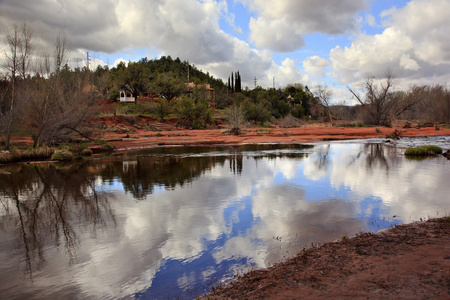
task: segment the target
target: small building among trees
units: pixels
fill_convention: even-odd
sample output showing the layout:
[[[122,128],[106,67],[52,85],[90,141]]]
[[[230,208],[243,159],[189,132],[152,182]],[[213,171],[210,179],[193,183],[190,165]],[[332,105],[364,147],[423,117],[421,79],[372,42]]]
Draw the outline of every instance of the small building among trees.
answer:
[[[119,101],[122,102],[136,102],[136,98],[134,97],[133,96],[131,91],[124,89],[122,89],[119,91],[120,95]]]
[[[187,84],[186,82],[187,89],[187,93],[193,93],[194,89],[196,89],[202,92],[204,96],[210,103],[214,108],[215,106],[215,89],[211,88],[210,84],[196,84],[192,82],[188,82]]]

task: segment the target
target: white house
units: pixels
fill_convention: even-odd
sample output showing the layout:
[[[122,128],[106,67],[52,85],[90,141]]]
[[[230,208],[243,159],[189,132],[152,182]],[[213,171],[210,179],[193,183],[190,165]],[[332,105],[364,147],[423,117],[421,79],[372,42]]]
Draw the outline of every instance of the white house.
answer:
[[[118,91],[120,92],[120,102],[134,102],[136,101],[135,97],[133,97],[131,92],[127,90],[122,89],[122,90]]]

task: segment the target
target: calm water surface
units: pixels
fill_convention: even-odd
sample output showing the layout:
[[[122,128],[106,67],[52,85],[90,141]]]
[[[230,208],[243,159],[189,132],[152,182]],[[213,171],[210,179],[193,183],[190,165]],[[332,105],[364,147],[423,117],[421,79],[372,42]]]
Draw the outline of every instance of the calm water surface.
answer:
[[[348,142],[303,146],[279,146],[269,145],[215,148],[167,148],[150,150],[115,158],[72,164],[10,166],[0,169],[0,298],[11,299],[101,299],[140,298],[144,299],[193,298],[205,292],[213,285],[230,279],[234,275],[252,268],[264,268],[295,254],[312,243],[329,241],[364,231],[376,231],[395,225],[450,213],[449,191],[450,161],[441,157],[419,161],[406,159],[401,148],[375,143]]]

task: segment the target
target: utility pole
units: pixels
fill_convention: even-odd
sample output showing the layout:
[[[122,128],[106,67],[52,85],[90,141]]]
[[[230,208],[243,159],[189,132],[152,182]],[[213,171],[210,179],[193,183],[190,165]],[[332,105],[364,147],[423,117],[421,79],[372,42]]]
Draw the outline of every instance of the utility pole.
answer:
[[[257,84],[257,79],[255,75],[254,82],[255,88],[256,90]]]
[[[90,85],[90,89],[91,101],[93,97],[93,76],[91,76],[90,68],[89,67],[89,63],[91,59],[88,50],[86,53],[87,56],[86,57],[87,70],[89,78]]]
[[[273,89],[275,89],[275,75],[273,78]]]
[[[89,52],[88,51],[86,52],[87,54],[86,58],[87,70],[89,70],[89,66],[90,58]]]

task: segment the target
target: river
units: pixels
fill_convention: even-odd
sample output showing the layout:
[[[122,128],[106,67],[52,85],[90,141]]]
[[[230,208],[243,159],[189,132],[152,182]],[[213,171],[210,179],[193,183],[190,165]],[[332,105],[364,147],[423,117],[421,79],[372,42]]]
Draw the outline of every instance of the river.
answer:
[[[390,145],[371,140],[302,145],[256,145],[186,148],[171,147],[150,149],[119,156],[67,164],[8,165],[0,168],[0,260],[0,296],[6,299],[168,299],[172,298],[193,299],[209,290],[214,285],[223,283],[248,270],[268,267],[295,254],[311,244],[330,241],[365,231],[378,231],[392,226],[450,214],[449,191],[450,161],[442,157],[419,160],[405,159],[403,145]]]

